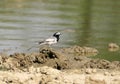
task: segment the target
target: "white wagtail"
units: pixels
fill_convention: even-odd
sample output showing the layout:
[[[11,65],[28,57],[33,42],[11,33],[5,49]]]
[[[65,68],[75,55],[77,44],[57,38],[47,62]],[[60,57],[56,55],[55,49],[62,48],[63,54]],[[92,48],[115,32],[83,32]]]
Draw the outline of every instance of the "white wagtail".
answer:
[[[53,34],[53,36],[49,38],[44,40],[44,41],[39,42],[40,45],[46,44],[44,45],[50,45],[54,44],[58,42],[60,38],[58,37],[62,34],[59,32],[57,32]]]
[[[54,33],[52,37],[48,38],[43,41],[38,42],[40,46],[41,45],[49,45],[49,46],[58,42],[60,38],[61,33],[59,32],[55,32],[57,33]],[[29,50],[34,47],[36,46],[32,46],[32,47],[27,50]]]

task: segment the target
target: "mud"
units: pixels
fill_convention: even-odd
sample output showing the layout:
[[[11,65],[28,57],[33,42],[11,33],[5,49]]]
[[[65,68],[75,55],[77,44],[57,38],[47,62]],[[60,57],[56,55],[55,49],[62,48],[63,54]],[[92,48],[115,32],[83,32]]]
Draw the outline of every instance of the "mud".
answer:
[[[99,52],[97,49],[89,47],[84,47],[76,46],[76,45],[68,48],[65,48],[61,49],[62,53],[66,54],[64,53],[68,54],[71,54],[77,56],[94,56],[98,54]]]
[[[118,51],[120,47],[118,44],[114,43],[109,43],[108,46],[108,50],[112,52]]]
[[[15,53],[9,56],[0,56],[0,67],[3,69],[11,70],[18,69],[22,70],[23,69],[28,68],[32,66],[37,67],[48,66],[59,70],[70,69],[74,69],[89,68],[106,69],[120,69],[120,61],[112,61],[112,62],[102,59],[92,59],[86,56],[81,55],[84,53],[84,55],[89,53],[91,54],[93,51],[93,53],[97,53],[99,52],[95,49],[91,48],[83,48],[79,46],[75,47],[74,45],[73,47],[64,49],[57,50],[47,48],[43,49],[42,49],[37,53],[25,54],[27,53]],[[79,54],[74,54],[74,53],[78,53]],[[82,51],[82,54],[79,53],[81,53]],[[64,50],[64,53],[63,51]],[[78,51],[79,49],[79,52]],[[72,53],[69,53],[70,52]]]
[[[26,54],[28,53],[15,53],[8,56],[9,55],[4,54],[0,54],[0,84],[120,84],[120,61],[115,61],[111,62],[103,59],[95,59],[89,58],[89,56],[94,55],[98,53],[98,52],[99,51],[94,48],[87,47],[73,46],[73,47],[56,50],[47,48],[39,49],[41,50],[37,53],[33,52],[33,53]]]
[[[94,72],[90,73],[88,72],[93,71],[93,69],[85,69],[86,73],[80,71],[82,71],[81,69],[77,69],[69,71],[70,70],[66,71],[63,71],[51,68],[52,67],[43,66],[45,67],[33,68],[35,67],[30,67],[27,72],[9,71],[0,71],[0,84],[120,84],[120,72],[118,71],[112,71],[110,72],[105,70],[101,71],[98,71],[96,68],[96,72],[94,69]]]

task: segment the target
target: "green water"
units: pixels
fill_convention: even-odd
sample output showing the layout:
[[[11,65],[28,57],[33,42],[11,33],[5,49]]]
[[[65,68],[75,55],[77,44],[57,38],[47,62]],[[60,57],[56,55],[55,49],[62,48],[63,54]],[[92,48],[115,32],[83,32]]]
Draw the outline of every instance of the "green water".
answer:
[[[1,1],[0,2],[0,49],[1,53],[4,49],[13,52],[27,52],[27,50],[26,49],[35,44],[36,41],[39,41],[52,35],[54,32],[59,31],[63,34],[62,35],[59,43],[55,45],[54,44],[55,48],[62,47],[68,47],[72,45],[88,46],[96,48],[99,50],[99,54],[93,58],[100,58],[110,60],[120,60],[120,51],[114,52],[109,52],[108,49],[108,44],[112,42],[114,42],[120,45],[120,0],[3,0]],[[35,51],[38,49],[34,49],[31,51]]]

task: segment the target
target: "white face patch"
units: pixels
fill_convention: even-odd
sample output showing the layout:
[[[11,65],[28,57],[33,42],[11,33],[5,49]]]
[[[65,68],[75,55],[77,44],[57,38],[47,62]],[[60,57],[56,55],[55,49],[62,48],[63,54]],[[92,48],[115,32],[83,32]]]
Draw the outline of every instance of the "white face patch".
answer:
[[[60,35],[62,33],[58,32],[57,31],[56,35]]]

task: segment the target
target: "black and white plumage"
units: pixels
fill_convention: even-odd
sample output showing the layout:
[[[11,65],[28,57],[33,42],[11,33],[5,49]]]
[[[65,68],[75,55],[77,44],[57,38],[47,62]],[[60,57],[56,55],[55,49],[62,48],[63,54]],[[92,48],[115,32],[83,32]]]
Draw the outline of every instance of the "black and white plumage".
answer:
[[[49,38],[44,40],[45,41],[40,41],[39,44],[42,45],[49,45],[49,46],[58,42],[60,38],[58,37],[62,34],[59,32],[57,32],[53,34],[53,36]],[[33,48],[34,47],[36,47],[36,45],[33,46],[26,50],[29,50]]]
[[[55,32],[57,33],[54,33],[52,37],[49,38],[44,40],[44,41],[39,42],[40,45],[45,45],[43,44],[47,45],[51,45],[57,43],[59,41],[61,33],[59,32]]]

